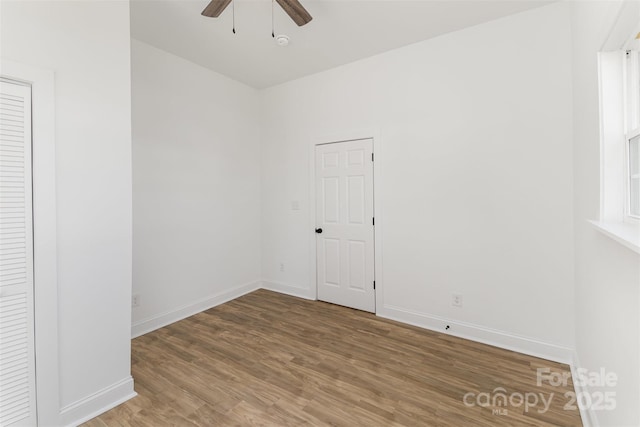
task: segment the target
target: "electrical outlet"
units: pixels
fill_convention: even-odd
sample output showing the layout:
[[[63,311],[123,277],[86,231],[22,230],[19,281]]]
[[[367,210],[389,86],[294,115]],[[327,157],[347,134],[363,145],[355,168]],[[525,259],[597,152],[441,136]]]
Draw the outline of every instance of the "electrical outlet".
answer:
[[[285,270],[285,268],[284,263],[280,263],[280,272],[284,272]]]
[[[463,303],[463,298],[461,294],[453,293],[452,296],[452,300],[451,302],[452,306],[461,308]]]
[[[139,307],[140,303],[140,295],[138,294],[133,294],[132,297],[132,307]]]

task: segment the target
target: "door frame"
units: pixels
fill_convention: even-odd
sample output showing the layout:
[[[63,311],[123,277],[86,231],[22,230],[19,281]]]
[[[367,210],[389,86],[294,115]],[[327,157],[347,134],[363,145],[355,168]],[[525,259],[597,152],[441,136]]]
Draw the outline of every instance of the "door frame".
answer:
[[[314,300],[318,299],[316,238],[316,167],[316,146],[332,143],[336,143],[367,139],[372,139],[374,157],[373,168],[374,190],[373,188],[375,225],[374,232],[374,277],[376,285],[375,290],[375,314],[380,313],[384,305],[383,296],[384,283],[383,278],[383,232],[382,198],[380,197],[383,180],[382,166],[383,160],[382,140],[379,129],[357,129],[339,131],[310,138],[308,161],[309,167],[309,224],[308,228],[309,248],[309,282],[311,286],[308,297]]]
[[[34,308],[36,384],[36,412],[39,425],[55,425],[59,424],[60,408],[59,402],[58,303],[57,259],[56,183],[55,166],[55,122],[54,71],[43,69],[2,59],[0,63],[0,77],[21,83],[30,85],[32,93],[32,169],[34,284]]]

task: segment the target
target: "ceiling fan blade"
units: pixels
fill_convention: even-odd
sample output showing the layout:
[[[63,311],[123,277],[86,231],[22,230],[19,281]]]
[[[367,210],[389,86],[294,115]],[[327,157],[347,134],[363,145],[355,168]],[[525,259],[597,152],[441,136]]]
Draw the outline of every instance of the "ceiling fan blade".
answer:
[[[292,19],[298,26],[302,26],[306,24],[312,20],[312,16],[308,12],[300,3],[298,0],[276,0],[277,2]]]
[[[202,12],[201,15],[208,17],[218,17],[225,9],[231,2],[233,0],[212,0]]]

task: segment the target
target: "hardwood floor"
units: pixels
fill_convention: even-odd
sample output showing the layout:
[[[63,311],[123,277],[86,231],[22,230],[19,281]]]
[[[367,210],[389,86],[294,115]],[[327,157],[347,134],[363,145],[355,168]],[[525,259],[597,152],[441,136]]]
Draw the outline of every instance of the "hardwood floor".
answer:
[[[287,426],[312,425],[379,426],[581,426],[578,409],[566,410],[562,407],[569,402],[563,394],[574,391],[570,377],[566,387],[553,387],[546,382],[537,385],[537,368],[547,368],[556,373],[569,372],[567,366],[379,318],[370,314],[326,303],[305,300],[260,290],[135,339],[132,344],[132,367],[137,397],[86,423],[88,427],[117,426]],[[502,391],[512,401],[503,407],[494,398]],[[519,396],[533,403],[536,396],[539,404],[525,408]],[[547,412],[540,396],[551,403]],[[496,405],[482,407],[487,398]]]

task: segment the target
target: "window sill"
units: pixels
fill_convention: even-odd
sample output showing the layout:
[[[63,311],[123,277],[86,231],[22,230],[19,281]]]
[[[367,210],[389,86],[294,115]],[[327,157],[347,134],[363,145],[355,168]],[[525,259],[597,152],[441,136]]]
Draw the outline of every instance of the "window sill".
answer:
[[[589,221],[594,227],[598,231],[635,252],[640,254],[640,226],[621,222],[611,222]]]

